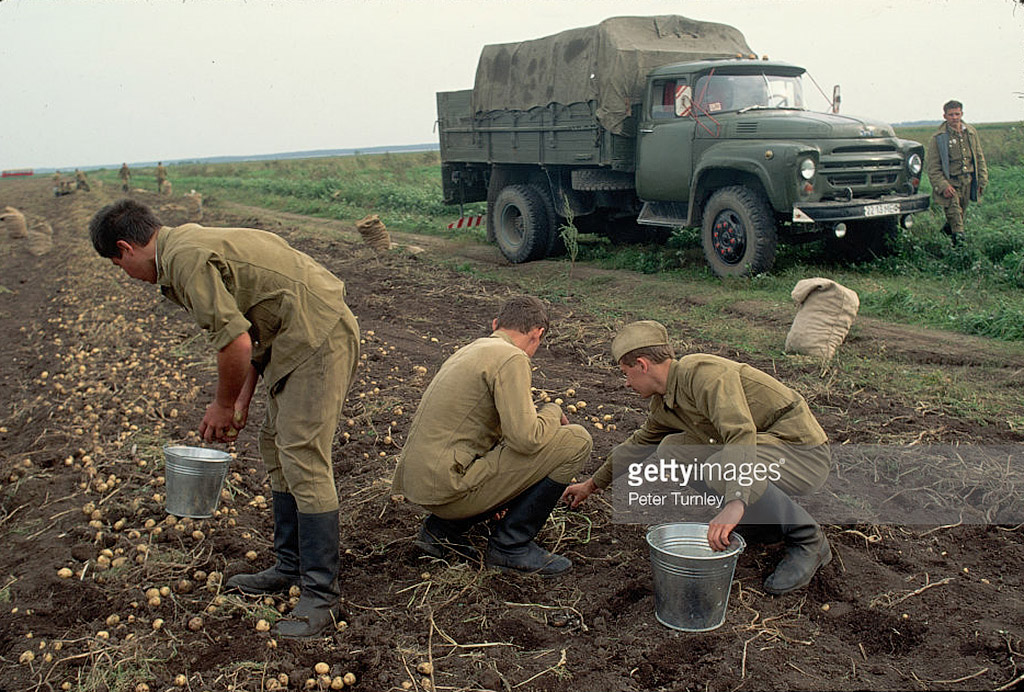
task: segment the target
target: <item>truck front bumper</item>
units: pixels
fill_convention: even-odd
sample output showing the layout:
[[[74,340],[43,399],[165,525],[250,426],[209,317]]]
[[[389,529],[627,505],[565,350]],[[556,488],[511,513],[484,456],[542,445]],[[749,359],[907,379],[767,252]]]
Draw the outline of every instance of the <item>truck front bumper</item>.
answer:
[[[928,210],[931,196],[925,194],[891,195],[867,199],[855,199],[848,201],[836,201],[794,204],[793,209],[792,221],[796,223],[810,223],[827,224],[845,221],[868,219],[895,216],[903,216]]]

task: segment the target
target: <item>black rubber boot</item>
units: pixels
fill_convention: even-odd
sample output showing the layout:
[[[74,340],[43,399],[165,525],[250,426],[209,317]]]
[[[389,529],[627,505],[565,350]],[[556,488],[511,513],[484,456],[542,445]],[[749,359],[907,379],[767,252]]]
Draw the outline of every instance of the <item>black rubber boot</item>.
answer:
[[[489,540],[485,561],[488,566],[506,571],[513,570],[551,576],[561,574],[572,568],[572,562],[567,558],[550,552],[537,545],[533,540],[543,526],[567,486],[545,478],[512,500],[503,518],[496,522]]]
[[[946,222],[943,226],[941,230],[942,233],[948,236],[952,235],[952,230],[951,226],[949,222]]]
[[[768,489],[760,499],[746,509],[743,519],[743,525],[756,526],[765,529],[776,527],[786,547],[784,556],[773,573],[764,580],[764,588],[768,593],[780,595],[805,587],[811,580],[818,569],[831,561],[831,548],[817,522],[784,492],[770,483]],[[743,534],[742,524],[739,530]]]
[[[313,514],[298,513],[301,584],[301,597],[290,615],[290,619],[279,622],[276,628],[278,635],[287,638],[309,638],[323,635],[333,631],[336,620],[340,617],[338,575],[340,563],[339,546],[338,509],[328,512]]]
[[[469,542],[465,534],[474,524],[481,520],[480,516],[465,519],[447,520],[431,514],[422,521],[419,533],[414,545],[423,552],[432,557],[440,559],[445,557],[451,553],[470,561],[479,561],[479,554]]]
[[[272,495],[274,526],[274,549],[277,561],[274,566],[254,574],[237,574],[228,579],[225,587],[237,589],[247,594],[256,595],[286,592],[292,587],[300,584],[299,534],[297,506],[294,497],[289,493],[275,491]]]

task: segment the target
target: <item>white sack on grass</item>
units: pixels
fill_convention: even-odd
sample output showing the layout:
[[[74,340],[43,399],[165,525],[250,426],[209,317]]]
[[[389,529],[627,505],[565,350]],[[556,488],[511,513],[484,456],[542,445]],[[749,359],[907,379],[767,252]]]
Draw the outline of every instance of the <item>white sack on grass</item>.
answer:
[[[785,352],[816,356],[824,360],[831,359],[849,331],[859,309],[859,297],[855,292],[829,279],[813,278],[799,281],[790,295],[799,307],[786,339]]]

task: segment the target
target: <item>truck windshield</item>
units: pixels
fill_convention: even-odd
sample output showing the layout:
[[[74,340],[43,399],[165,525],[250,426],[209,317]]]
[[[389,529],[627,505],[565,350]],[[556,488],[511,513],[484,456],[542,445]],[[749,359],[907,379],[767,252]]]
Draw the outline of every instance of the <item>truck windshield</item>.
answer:
[[[802,83],[799,77],[762,74],[752,75],[716,75],[699,77],[693,89],[693,96],[698,110],[710,113],[766,108],[804,109]]]

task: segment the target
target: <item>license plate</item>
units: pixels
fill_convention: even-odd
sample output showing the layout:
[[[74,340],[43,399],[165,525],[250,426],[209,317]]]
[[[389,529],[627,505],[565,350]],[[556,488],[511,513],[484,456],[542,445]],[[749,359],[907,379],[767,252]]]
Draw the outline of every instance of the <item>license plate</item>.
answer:
[[[896,215],[900,214],[900,205],[897,203],[884,203],[880,204],[868,205],[864,207],[864,216],[869,217]]]

